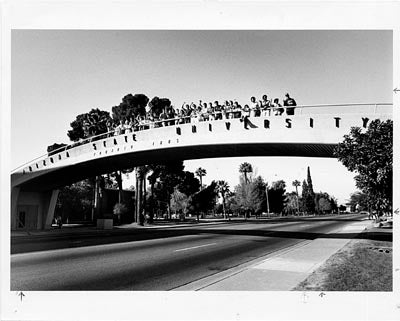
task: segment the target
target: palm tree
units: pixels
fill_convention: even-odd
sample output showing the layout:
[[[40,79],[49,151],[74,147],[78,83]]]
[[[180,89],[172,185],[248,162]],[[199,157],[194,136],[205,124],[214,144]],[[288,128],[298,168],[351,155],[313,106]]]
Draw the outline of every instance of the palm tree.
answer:
[[[295,179],[292,183],[292,185],[296,188],[297,202],[297,212],[299,211],[299,207],[298,196],[299,198],[298,193],[298,188],[301,184],[300,181],[296,180]]]
[[[198,176],[200,180],[200,189],[202,190],[203,185],[202,182],[202,178],[204,175],[205,177],[207,173],[206,170],[200,167],[195,171],[196,176]]]
[[[296,189],[296,193],[298,196],[298,188],[301,184],[300,181],[296,180],[295,179],[292,183],[292,184]]]
[[[247,173],[252,172],[253,172],[252,164],[245,162],[241,164],[240,163],[239,172],[244,174],[245,181],[246,185],[248,182]]]
[[[217,192],[221,195],[222,199],[223,211],[224,218],[226,218],[225,205],[225,199],[226,195],[230,193],[230,188],[227,182],[223,180],[219,180],[218,182],[217,180],[217,186],[216,184]]]

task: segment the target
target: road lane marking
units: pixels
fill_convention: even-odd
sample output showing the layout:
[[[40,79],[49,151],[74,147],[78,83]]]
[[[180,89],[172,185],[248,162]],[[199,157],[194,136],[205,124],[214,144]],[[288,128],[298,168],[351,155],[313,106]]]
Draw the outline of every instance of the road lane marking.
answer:
[[[173,251],[176,252],[177,252],[189,250],[198,248],[214,245],[218,243],[208,243],[210,244],[206,244],[192,247],[180,249]]]

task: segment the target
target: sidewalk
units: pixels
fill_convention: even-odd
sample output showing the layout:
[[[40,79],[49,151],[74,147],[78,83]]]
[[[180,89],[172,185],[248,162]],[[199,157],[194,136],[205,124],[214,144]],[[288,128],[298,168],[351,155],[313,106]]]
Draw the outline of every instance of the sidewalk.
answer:
[[[353,223],[339,230],[330,233],[331,237],[319,238],[311,241],[307,240],[290,248],[273,253],[265,257],[259,262],[247,264],[211,276],[189,284],[176,289],[182,291],[193,291],[197,290],[214,291],[290,291],[327,260],[332,255],[348,243],[352,239],[343,234],[354,234],[354,236],[362,232],[366,228],[372,225],[371,221],[365,220]]]

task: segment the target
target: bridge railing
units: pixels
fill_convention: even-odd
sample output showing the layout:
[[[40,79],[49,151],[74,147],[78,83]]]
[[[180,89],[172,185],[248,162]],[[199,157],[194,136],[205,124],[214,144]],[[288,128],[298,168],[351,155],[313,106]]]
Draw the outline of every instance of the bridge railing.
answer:
[[[145,121],[139,122],[135,127],[118,132],[117,128],[105,133],[98,134],[56,149],[51,151],[25,163],[12,170],[12,172],[15,172],[30,164],[47,157],[55,155],[62,152],[65,152],[75,147],[110,137],[117,136],[140,131],[149,130],[156,128],[208,121],[232,119],[237,119],[247,115],[242,109],[236,109],[236,110],[197,114],[197,116],[186,116],[153,121]],[[376,114],[381,107],[390,107],[394,105],[391,103],[352,103],[350,104],[327,104],[309,105],[287,106],[277,107],[282,109],[285,111],[280,115],[274,115],[275,109],[272,107],[257,115],[254,115],[252,111],[250,111],[250,117],[275,117],[290,116],[286,114],[288,108],[294,108],[295,115],[326,114],[326,108],[330,108],[334,107],[337,113],[337,108],[342,109],[339,111],[353,113],[355,112],[354,108],[358,108],[365,109],[362,111],[366,112],[365,107],[369,108],[368,112]],[[345,109],[349,109],[353,109],[345,111]]]
[[[356,113],[367,112],[375,114],[378,114],[382,112],[382,110],[387,111],[391,111],[392,103],[353,103],[349,104],[326,104],[310,105],[306,105],[296,106],[296,111],[297,115],[312,114],[326,114],[326,108],[330,108],[334,112],[347,113],[345,114],[352,113]]]

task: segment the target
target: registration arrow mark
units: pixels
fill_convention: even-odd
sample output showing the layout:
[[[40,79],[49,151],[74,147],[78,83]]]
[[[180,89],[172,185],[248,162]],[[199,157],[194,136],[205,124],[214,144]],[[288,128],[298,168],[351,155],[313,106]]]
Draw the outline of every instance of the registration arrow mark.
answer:
[[[19,295],[22,303],[22,298],[25,296],[23,292],[19,292],[18,297]]]

